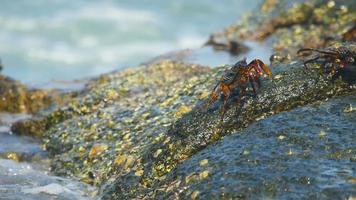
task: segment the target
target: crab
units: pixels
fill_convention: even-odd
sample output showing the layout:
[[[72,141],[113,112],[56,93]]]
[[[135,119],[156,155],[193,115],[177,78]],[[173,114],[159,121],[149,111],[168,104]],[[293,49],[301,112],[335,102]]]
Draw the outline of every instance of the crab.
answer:
[[[330,48],[323,50],[316,49],[312,48],[305,48],[299,49],[297,53],[300,55],[305,56],[305,55],[301,53],[310,53],[314,52],[318,53],[316,56],[308,60],[304,61],[304,66],[307,67],[307,64],[310,63],[317,61],[320,59],[323,59],[323,64],[321,65],[325,68],[328,63],[329,67],[331,64],[331,72],[334,76],[341,69],[342,69],[351,64],[355,64],[355,61],[356,53],[347,48],[343,46],[342,46],[338,48]]]
[[[239,89],[239,95],[237,99],[238,106],[248,86],[248,83],[250,83],[254,94],[257,95],[256,91],[260,88],[261,84],[260,80],[260,76],[267,74],[272,79],[272,74],[269,68],[259,59],[255,59],[248,64],[247,63],[245,58],[239,61],[230,68],[225,71],[216,85],[213,89],[210,96],[211,96],[206,106],[207,107],[218,100],[219,97],[223,96],[223,104],[221,107],[221,121],[224,117],[226,104],[234,89]]]

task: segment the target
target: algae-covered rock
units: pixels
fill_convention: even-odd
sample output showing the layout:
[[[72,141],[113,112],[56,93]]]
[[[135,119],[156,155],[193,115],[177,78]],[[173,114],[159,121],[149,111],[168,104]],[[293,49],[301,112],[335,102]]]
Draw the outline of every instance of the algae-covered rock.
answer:
[[[216,103],[210,109],[206,110],[199,104],[172,125],[163,134],[160,140],[156,143],[150,146],[144,153],[140,155],[140,162],[135,164],[142,172],[139,177],[133,172],[128,172],[125,175],[117,177],[116,181],[105,189],[103,199],[119,199],[140,198],[157,191],[156,184],[160,183],[167,176],[182,162],[221,138],[226,135],[232,134],[246,127],[253,122],[281,112],[290,110],[298,106],[306,105],[317,101],[324,100],[334,96],[341,95],[354,91],[354,87],[344,82],[341,77],[337,77],[327,73],[317,64],[309,68],[305,68],[302,61],[295,61],[290,64],[281,64],[273,66],[272,69],[274,76],[274,80],[262,80],[262,86],[255,98],[250,91],[243,99],[243,106],[241,107],[236,104],[236,99],[232,98],[229,102],[227,111],[223,122],[220,121],[220,110],[221,102]],[[199,173],[193,174],[187,178],[187,182],[203,179],[210,176],[210,171],[199,171]],[[195,192],[193,196],[199,196]],[[215,74],[216,80],[219,76]],[[197,85],[194,87],[198,88],[201,86]],[[350,65],[353,69],[356,66]],[[205,83],[201,84],[203,88]]]
[[[222,43],[228,44],[232,42],[248,40],[254,40],[266,42],[271,45],[278,56],[285,56],[294,57],[296,50],[303,47],[314,48],[320,48],[331,45],[336,41],[350,41],[354,34],[352,30],[355,25],[356,13],[356,2],[344,0],[337,1],[327,0],[317,0],[307,1],[301,0],[297,1],[285,0],[266,0],[259,10],[226,28],[225,30],[212,34],[209,41],[218,41],[220,47]],[[209,42],[208,44],[214,45],[217,42]]]
[[[312,199],[349,199],[356,196],[356,186],[354,182],[356,178],[355,163],[356,155],[355,136],[356,124],[356,111],[345,112],[345,108],[356,106],[356,92],[349,96],[334,99],[295,109],[289,112],[284,112],[259,121],[252,124],[244,130],[236,132],[229,136],[197,153],[179,165],[160,182],[153,187],[154,191],[150,193],[149,199],[189,199],[195,196],[199,199]]]
[[[52,158],[51,165],[53,172],[58,175],[75,176],[85,182],[105,188],[104,198],[137,198],[150,194],[155,190],[157,185],[181,163],[224,136],[229,135],[246,127],[253,122],[293,108],[347,93],[354,90],[351,86],[343,81],[341,77],[326,73],[318,64],[305,68],[302,61],[297,60],[292,63],[270,66],[274,75],[274,80],[262,79],[262,86],[255,98],[250,90],[243,98],[243,105],[240,109],[235,102],[236,98],[231,98],[224,120],[221,124],[219,110],[222,102],[217,102],[208,109],[202,109],[202,105],[208,100],[210,91],[223,72],[228,66],[223,66],[212,69],[207,67],[191,64],[186,64],[174,61],[164,61],[102,76],[90,82],[84,91],[63,106],[44,116],[17,124],[13,130],[20,133],[28,131],[43,137],[44,147]],[[187,177],[187,182],[193,182],[197,179],[207,179],[212,175],[208,169]],[[211,162],[203,159],[199,165],[206,166]],[[200,193],[193,191],[192,195],[198,197]],[[345,45],[351,49],[352,45]]]
[[[277,54],[272,56],[273,60],[286,62],[272,62],[271,70],[274,76],[272,80],[261,78],[262,86],[255,97],[250,89],[242,99],[242,104],[238,106],[236,96],[239,91],[235,91],[228,103],[227,111],[222,122],[220,109],[222,102],[218,101],[206,109],[202,106],[208,101],[210,92],[227,66],[212,68],[198,65],[160,59],[139,67],[103,75],[89,82],[85,89],[61,106],[54,108],[49,112],[40,112],[30,120],[15,123],[12,127],[12,132],[31,134],[42,138],[44,147],[51,157],[51,168],[55,174],[76,177],[82,181],[102,188],[102,199],[181,198],[203,199],[214,198],[347,198],[353,195],[355,176],[352,164],[355,160],[354,137],[351,133],[354,129],[355,87],[355,76],[356,66],[352,63],[334,75],[327,72],[318,61],[304,68],[303,61],[295,57],[297,48],[306,47],[319,48],[338,41],[352,40],[355,15],[355,1],[314,1],[266,0],[260,11],[219,33],[213,34],[208,43],[219,49],[227,49],[236,54],[247,50],[240,40],[263,40],[272,46]],[[43,91],[29,89],[10,79],[0,76],[0,95],[6,100],[0,99],[0,110],[12,112],[34,112],[50,104],[54,100]],[[342,44],[356,53],[354,43]],[[351,96],[324,102],[330,98],[350,94]],[[10,159],[17,160],[16,155],[9,154]]]
[[[53,157],[52,168],[55,173],[61,175],[74,175],[91,184],[100,185],[119,174],[132,172],[139,176],[143,174],[141,162],[142,156],[153,144],[161,142],[172,123],[193,108],[198,100],[206,97],[210,88],[215,80],[212,72],[222,70],[221,68],[213,70],[207,67],[170,61],[164,61],[148,66],[144,66],[102,76],[88,84],[86,90],[64,106],[45,116],[16,124],[13,128],[13,132],[29,132],[43,137],[45,147]],[[159,156],[159,150],[155,154]]]
[[[33,89],[29,89],[25,86],[18,82],[6,76],[0,75],[0,111],[3,112],[19,113],[20,112],[33,113],[37,111],[42,108],[49,106],[53,101],[52,97],[49,95],[49,91],[45,91]]]

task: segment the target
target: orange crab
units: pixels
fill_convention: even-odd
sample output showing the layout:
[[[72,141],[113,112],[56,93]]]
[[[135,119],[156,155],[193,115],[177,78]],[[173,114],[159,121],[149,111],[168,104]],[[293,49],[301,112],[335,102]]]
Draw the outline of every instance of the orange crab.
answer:
[[[235,88],[239,88],[239,95],[237,101],[239,105],[242,98],[249,83],[250,83],[253,90],[254,94],[256,94],[256,90],[261,86],[260,78],[263,74],[267,74],[272,79],[272,74],[269,68],[259,59],[255,59],[248,64],[247,65],[246,58],[239,61],[230,68],[231,69],[226,70],[215,87],[213,89],[211,93],[211,97],[206,107],[217,101],[220,96],[223,95],[223,104],[221,107],[221,119],[223,119],[225,112],[225,108],[228,100],[232,92]]]

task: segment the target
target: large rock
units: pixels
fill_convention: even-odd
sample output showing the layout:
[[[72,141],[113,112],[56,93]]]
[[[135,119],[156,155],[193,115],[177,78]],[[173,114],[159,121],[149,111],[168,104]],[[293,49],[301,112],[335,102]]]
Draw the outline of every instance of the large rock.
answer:
[[[208,151],[212,154],[216,150],[219,156],[220,147],[215,149],[211,145],[225,136],[240,133],[240,131],[259,120],[302,106],[355,92],[355,88],[349,85],[355,81],[355,75],[342,71],[335,76],[325,72],[318,63],[305,68],[301,60],[292,57],[287,63],[274,62],[271,68],[274,75],[273,80],[262,79],[262,86],[255,98],[250,90],[243,98],[243,107],[236,105],[236,98],[231,98],[224,120],[221,123],[219,110],[221,102],[217,102],[208,109],[202,109],[202,105],[207,101],[211,90],[227,66],[223,66],[212,69],[207,67],[173,61],[162,61],[119,72],[104,75],[93,81],[75,98],[62,107],[49,114],[38,115],[36,119],[16,124],[13,128],[13,132],[27,132],[41,136],[52,159],[52,168],[55,174],[79,177],[81,180],[103,188],[103,199],[125,199],[149,197],[169,197],[182,190],[181,197],[196,197],[202,194],[204,184],[210,187],[208,183],[198,181],[196,187],[191,187],[189,180],[175,185],[172,181],[176,175],[191,172],[183,166],[197,167],[198,175],[193,174],[191,178],[195,180],[197,176],[203,180],[220,171],[225,166],[217,166],[215,171],[200,171],[199,167],[190,163],[196,154],[202,160],[202,165],[207,165],[206,158],[199,152]],[[254,139],[262,142],[258,152],[270,144],[276,146],[274,142],[264,137],[265,131],[243,139],[252,143]],[[307,3],[299,6],[291,6],[287,14],[300,14],[304,8],[314,13],[314,6],[322,6]],[[278,197],[285,194],[275,188],[276,180],[272,178],[270,191],[267,195]],[[255,197],[244,186],[235,190],[228,188],[229,195],[236,191],[242,191],[245,197]],[[264,188],[262,179],[256,179],[250,184],[251,191],[258,191],[260,182]],[[257,165],[251,174],[254,175],[270,161],[261,159],[262,165]],[[274,166],[284,165],[301,167],[296,163],[288,164],[287,160],[282,160]],[[290,184],[292,189],[299,180],[297,175],[297,181],[289,177],[284,180]],[[324,6],[337,10],[327,10],[327,16],[334,11],[345,9],[329,5]],[[267,36],[279,38],[278,32],[290,30],[283,28]],[[290,155],[296,150],[299,156],[301,147],[296,145],[296,149],[291,148]],[[348,48],[355,52],[355,44],[343,44]],[[267,171],[273,178],[281,176],[277,172]],[[289,43],[285,43],[285,48],[292,53],[296,47],[288,48]],[[350,12],[339,13],[348,20]],[[349,65],[346,70],[355,71],[355,65]],[[286,139],[294,133],[286,133],[280,137]],[[268,158],[275,158],[271,151],[266,152]],[[310,150],[318,150],[314,140]],[[229,183],[223,180],[215,188]],[[252,155],[252,150],[247,150],[244,156]],[[340,191],[350,192],[349,185]],[[278,151],[284,152],[286,147],[282,146]],[[313,188],[312,192],[317,193],[322,191]],[[303,184],[310,180],[301,178]],[[216,165],[221,164],[220,160],[216,158]],[[328,28],[329,20],[322,28]],[[231,182],[231,186],[236,186],[237,182]],[[299,169],[295,169],[291,174],[297,173]],[[168,195],[162,193],[158,190],[166,191]],[[220,191],[210,194],[219,195]],[[233,168],[233,162],[227,166]],[[306,166],[310,168],[316,163]],[[276,39],[273,44],[279,44]],[[259,21],[255,26],[260,27]],[[313,152],[311,156],[318,155]],[[265,186],[267,192],[270,188]],[[294,42],[294,36],[290,36]],[[309,24],[311,28],[315,25]]]
[[[325,73],[321,68],[305,68],[302,62],[294,62],[291,64],[281,64],[273,67],[272,70],[275,76],[273,80],[263,80],[263,85],[256,98],[251,95],[246,95],[243,99],[244,105],[241,107],[235,103],[236,99],[232,98],[228,103],[229,107],[227,111],[223,122],[220,121],[220,110],[221,102],[217,103],[208,110],[202,109],[200,103],[190,112],[184,115],[169,128],[165,130],[159,142],[153,144],[142,153],[138,154],[139,158],[135,165],[136,170],[128,171],[123,176],[119,175],[116,180],[111,186],[106,188],[105,192],[104,199],[125,199],[142,197],[151,192],[158,189],[154,186],[160,182],[176,168],[181,163],[188,158],[220,139],[225,135],[229,135],[246,127],[253,122],[281,112],[290,110],[294,108],[354,91],[353,87],[342,81],[340,77],[335,80],[335,76]],[[205,81],[200,85],[196,85],[194,88],[205,87]]]
[[[231,199],[266,199],[349,199],[356,196],[356,173],[355,169],[356,155],[355,136],[356,124],[356,92],[349,96],[332,99],[278,114],[254,123],[245,129],[234,133],[230,136],[225,137],[220,141],[199,152],[179,165],[160,182],[154,186],[149,198],[156,199],[197,199]]]
[[[296,61],[290,64],[281,64],[271,67],[274,76],[273,80],[262,79],[262,86],[254,98],[250,90],[243,99],[244,103],[240,111],[233,97],[229,102],[226,116],[221,124],[219,109],[222,102],[217,102],[207,110],[201,108],[209,97],[209,93],[227,66],[220,67],[213,69],[207,67],[171,61],[164,61],[150,65],[134,68],[121,72],[104,75],[89,83],[86,89],[75,98],[64,106],[47,115],[28,121],[19,123],[13,127],[13,132],[21,132],[30,130],[34,134],[42,136],[45,147],[52,158],[52,169],[55,174],[69,176],[75,176],[86,182],[105,188],[104,198],[110,199],[115,198],[119,199],[134,198],[143,196],[155,190],[157,185],[181,163],[224,136],[232,134],[246,127],[253,122],[281,112],[290,110],[294,108],[354,91],[352,87],[340,78],[324,72],[318,64],[306,69],[301,61]],[[346,46],[351,49],[355,48],[353,44]]]
[[[72,175],[79,176],[84,181],[99,185],[118,174],[123,174],[129,171],[141,171],[136,163],[140,162],[142,155],[154,144],[160,142],[171,125],[185,113],[190,111],[198,100],[206,97],[210,88],[215,81],[211,72],[220,70],[196,65],[190,65],[169,61],[165,61],[149,66],[144,66],[102,76],[91,82],[79,96],[64,106],[45,116],[39,116],[35,119],[18,123],[13,126],[13,132],[21,133],[26,132],[31,134],[43,136],[45,147],[53,157],[52,167],[55,173],[62,175]]]

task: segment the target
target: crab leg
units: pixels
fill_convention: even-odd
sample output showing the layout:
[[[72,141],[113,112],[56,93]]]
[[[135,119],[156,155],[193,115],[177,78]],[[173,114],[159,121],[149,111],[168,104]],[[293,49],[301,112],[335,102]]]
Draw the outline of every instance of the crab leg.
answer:
[[[337,56],[337,52],[333,50],[330,50],[334,52],[329,52],[321,50],[310,48],[302,48],[304,49],[299,49],[297,52],[297,54],[300,54],[301,52],[308,51],[313,51],[329,55],[336,56]]]
[[[311,63],[319,59],[321,56],[317,56],[317,57],[311,59],[304,62],[304,66],[307,67],[307,64],[310,63]]]
[[[260,88],[261,84],[259,77],[255,76],[257,77],[254,77],[254,80],[257,84],[258,88]]]
[[[241,102],[243,95],[244,97],[245,89],[247,88],[243,87],[239,87],[239,95],[237,99],[237,105],[239,106],[235,107],[238,109],[237,112],[240,113],[240,110],[242,106],[241,107]]]
[[[219,81],[217,85],[216,85],[212,91],[210,96],[211,96],[210,100],[204,105],[204,109],[206,109],[213,103],[218,100],[219,95],[218,94],[219,88],[217,87],[221,84],[220,83]]]
[[[256,72],[260,77],[262,74],[263,74],[261,69],[258,65],[257,63],[253,62],[251,65],[251,66]]]
[[[224,85],[223,86],[222,84],[221,89],[223,96],[223,104],[221,108],[221,120],[222,122],[225,114],[225,108],[228,100],[230,96],[230,88],[228,86]]]
[[[322,65],[322,66],[326,66],[324,65],[326,64],[329,59],[330,61],[330,58],[328,56],[324,55],[320,55],[318,56],[317,56],[311,59],[304,62],[304,66],[307,67],[306,64],[311,63],[319,59],[320,58],[324,58],[325,61],[324,62]]]
[[[254,83],[254,80],[253,82],[254,78],[255,77],[249,76],[249,81],[252,87],[253,91],[256,96],[256,93],[257,95],[256,90]]]

